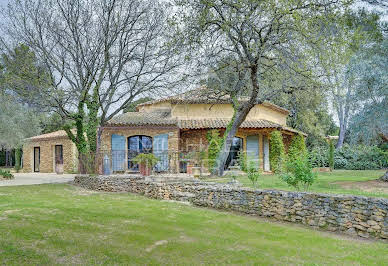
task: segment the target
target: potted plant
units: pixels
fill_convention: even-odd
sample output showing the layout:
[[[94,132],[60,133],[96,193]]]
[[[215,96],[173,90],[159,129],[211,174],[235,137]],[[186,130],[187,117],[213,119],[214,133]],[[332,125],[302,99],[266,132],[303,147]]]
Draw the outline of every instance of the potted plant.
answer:
[[[195,152],[192,151],[185,154],[183,154],[182,159],[186,164],[186,173],[190,175],[192,174],[192,169],[194,166],[194,160]]]
[[[132,160],[139,165],[139,169],[142,176],[147,176],[151,175],[152,169],[156,164],[159,160],[154,154],[150,153],[142,153],[138,155]]]

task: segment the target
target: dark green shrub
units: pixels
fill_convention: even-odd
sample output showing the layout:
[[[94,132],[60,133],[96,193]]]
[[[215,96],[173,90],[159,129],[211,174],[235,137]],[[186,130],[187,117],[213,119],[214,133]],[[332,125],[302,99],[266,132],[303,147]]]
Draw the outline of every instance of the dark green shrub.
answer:
[[[291,143],[289,147],[288,153],[288,157],[292,160],[299,156],[306,157],[307,155],[307,150],[305,142],[305,138],[300,134],[296,135],[295,134],[292,138]]]
[[[388,167],[388,153],[382,150],[376,146],[360,145],[356,145],[352,146],[346,144],[340,149],[335,151],[334,158],[334,168],[337,169],[360,170],[365,170],[382,169]]]
[[[16,172],[20,172],[19,171],[21,168],[21,160],[22,152],[20,148],[16,148],[18,149],[15,149],[15,168]]]
[[[148,167],[154,167],[157,163],[159,160],[160,159],[153,154],[151,153],[141,153],[137,155],[133,160],[136,164],[143,164],[147,166]]]
[[[253,186],[256,187],[257,187],[257,183],[260,176],[260,173],[255,165],[256,165],[256,162],[254,161],[249,161],[247,167],[247,176],[250,181],[251,181]]]
[[[306,156],[299,156],[295,158],[287,160],[285,170],[280,176],[280,179],[286,182],[290,186],[294,187],[299,191],[302,186],[305,191],[311,186],[317,177],[317,173],[313,173],[311,165],[308,160]]]
[[[239,151],[238,154],[238,161],[240,168],[242,171],[247,172],[248,169],[247,164],[247,156],[246,152],[243,151]]]
[[[222,141],[222,137],[220,137],[220,135],[219,130],[213,129],[215,130],[209,130],[207,133],[207,137],[206,135],[209,144],[207,154],[208,163],[208,167],[210,171],[215,167],[216,163],[217,157],[221,148]]]
[[[325,146],[316,146],[311,149],[312,150],[308,153],[309,155],[309,159],[312,166],[313,167],[328,167],[328,148]]]
[[[269,154],[270,160],[270,165],[271,169],[274,173],[278,173],[282,171],[283,164],[285,159],[285,150],[282,135],[280,131],[273,131],[270,135],[270,150]]]
[[[329,140],[329,146],[328,161],[330,169],[330,171],[333,171],[335,163],[334,164],[335,160],[334,157],[335,149],[334,144],[332,140]]]
[[[9,171],[8,170],[4,170],[0,169],[0,176],[5,179],[14,179],[14,175]]]

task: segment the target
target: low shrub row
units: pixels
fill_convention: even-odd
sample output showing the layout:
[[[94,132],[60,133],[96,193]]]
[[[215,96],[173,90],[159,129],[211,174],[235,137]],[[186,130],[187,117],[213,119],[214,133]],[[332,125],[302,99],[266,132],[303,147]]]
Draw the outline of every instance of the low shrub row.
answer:
[[[352,145],[345,144],[341,149],[335,150],[334,157],[334,169],[361,170],[371,170],[387,168],[388,166],[388,152],[384,151],[376,146],[358,145]],[[329,148],[326,146],[318,146],[312,148],[309,154],[309,158],[313,167],[329,167]]]
[[[13,179],[14,177],[14,175],[8,170],[4,170],[0,169],[0,178],[9,179]]]
[[[357,145],[356,146],[344,145],[343,147],[335,152],[335,169],[362,170],[369,170],[387,168],[388,166],[388,153],[375,146]]]

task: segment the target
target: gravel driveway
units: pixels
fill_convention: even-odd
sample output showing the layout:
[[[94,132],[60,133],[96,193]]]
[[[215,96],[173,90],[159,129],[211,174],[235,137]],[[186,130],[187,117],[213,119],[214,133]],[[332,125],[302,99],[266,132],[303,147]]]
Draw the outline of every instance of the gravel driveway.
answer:
[[[66,174],[60,175],[53,173],[14,173],[15,179],[11,180],[0,180],[0,186],[8,186],[31,185],[40,184],[53,183],[66,183],[70,181],[73,181],[75,175],[73,174]]]

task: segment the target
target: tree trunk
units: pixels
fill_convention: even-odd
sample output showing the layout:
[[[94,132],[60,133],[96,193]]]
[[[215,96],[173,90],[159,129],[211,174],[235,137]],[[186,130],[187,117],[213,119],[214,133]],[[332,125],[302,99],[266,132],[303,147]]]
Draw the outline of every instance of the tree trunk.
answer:
[[[9,152],[7,148],[5,151],[5,167],[8,167],[9,165]]]
[[[343,146],[344,140],[346,129],[344,124],[342,123],[341,122],[340,127],[339,136],[338,141],[336,145],[336,149],[340,149]]]
[[[12,167],[13,165],[12,154],[12,150],[6,149],[5,152],[5,166],[8,167]]]
[[[224,134],[224,139],[223,144],[218,155],[216,166],[217,167],[213,170],[213,174],[215,174],[219,176],[222,176],[224,172],[226,162],[229,155],[233,139],[237,132],[239,127],[245,119],[251,108],[243,108],[243,109],[235,111],[235,115],[232,120],[231,123],[226,130]]]
[[[379,178],[379,180],[386,182],[388,182],[388,169],[387,171],[384,175]]]
[[[78,156],[78,160],[79,162],[78,166],[78,170],[80,174],[88,174],[87,160],[86,156],[87,158],[86,154],[79,153]]]
[[[228,125],[224,134],[222,146],[217,158],[217,164],[215,169],[213,169],[212,174],[215,174],[219,176],[222,176],[224,172],[226,162],[231,148],[232,142],[240,126],[244,121],[249,112],[254,106],[257,102],[257,97],[259,89],[257,78],[257,70],[258,72],[257,62],[250,66],[250,79],[252,87],[252,92],[249,101],[240,105],[237,98],[236,100],[231,94],[231,98],[233,102],[234,111],[234,115],[232,119]]]

